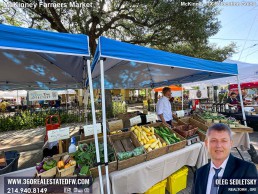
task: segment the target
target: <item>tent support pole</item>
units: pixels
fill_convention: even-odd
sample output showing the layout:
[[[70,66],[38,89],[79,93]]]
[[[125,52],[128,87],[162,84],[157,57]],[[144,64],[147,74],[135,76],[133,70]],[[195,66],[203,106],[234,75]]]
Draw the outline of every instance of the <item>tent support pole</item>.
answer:
[[[107,144],[107,139],[106,122],[106,112],[105,97],[105,93],[104,76],[104,66],[103,59],[100,60],[100,65],[101,83],[101,89],[102,107],[102,116],[103,134],[104,152],[105,165],[106,163],[105,168],[106,172],[107,194],[110,194],[110,184],[109,179],[108,166],[108,161]]]
[[[184,110],[184,102],[183,89],[183,85],[181,85],[182,89],[182,110]]]
[[[239,78],[239,76],[237,75],[238,89],[240,99],[242,112],[243,119],[245,126],[247,126],[246,119],[246,115],[245,114],[243,101],[241,88]]]
[[[96,119],[94,99],[93,90],[92,78],[91,71],[90,62],[91,61],[87,60],[88,79],[89,80],[90,96],[91,101],[92,117],[93,121],[94,135],[95,147],[96,151],[97,163],[101,163],[100,162],[99,145],[97,132],[96,127]],[[101,171],[101,167],[102,166],[98,165],[98,169],[100,185],[101,194],[104,194],[102,175]]]

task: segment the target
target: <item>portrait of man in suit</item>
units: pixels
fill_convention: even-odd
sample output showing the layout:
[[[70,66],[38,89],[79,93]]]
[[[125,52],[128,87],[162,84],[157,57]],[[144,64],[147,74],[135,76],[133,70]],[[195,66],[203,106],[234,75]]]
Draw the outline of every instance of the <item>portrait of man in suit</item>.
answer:
[[[195,172],[192,190],[192,194],[222,194],[235,193],[233,194],[251,193],[253,194],[257,192],[250,192],[247,190],[246,192],[240,191],[230,191],[229,187],[224,185],[216,186],[214,182],[217,178],[228,179],[226,178],[234,179],[239,179],[258,178],[257,171],[255,165],[251,163],[237,158],[231,155],[230,152],[233,144],[232,137],[232,133],[230,128],[227,125],[219,123],[221,124],[215,124],[208,129],[206,136],[205,145],[209,153],[211,160],[208,164],[204,165]]]

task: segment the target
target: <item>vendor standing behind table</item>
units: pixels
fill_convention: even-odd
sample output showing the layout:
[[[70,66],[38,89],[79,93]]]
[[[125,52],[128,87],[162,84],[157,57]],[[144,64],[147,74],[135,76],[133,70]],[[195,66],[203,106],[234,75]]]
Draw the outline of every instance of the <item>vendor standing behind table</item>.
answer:
[[[156,108],[158,117],[160,122],[165,123],[163,124],[168,125],[172,126],[172,110],[170,101],[171,95],[171,89],[168,87],[164,87],[162,91],[163,95],[163,97],[158,100]]]
[[[229,99],[228,97],[226,104],[227,103],[229,107],[233,107],[237,108],[239,104],[239,102],[237,98],[237,94],[234,92],[233,91],[230,95]]]

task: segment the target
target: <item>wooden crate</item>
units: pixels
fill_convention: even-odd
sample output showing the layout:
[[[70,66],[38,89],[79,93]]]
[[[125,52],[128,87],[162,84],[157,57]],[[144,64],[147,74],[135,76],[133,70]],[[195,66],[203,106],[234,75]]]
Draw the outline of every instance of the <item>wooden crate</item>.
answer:
[[[240,132],[241,133],[242,132],[253,133],[253,129],[249,127],[243,125],[239,125],[239,123],[237,127],[236,126],[234,127],[230,127],[233,133],[234,132]]]
[[[199,135],[200,140],[204,142],[206,137],[206,134],[203,132],[199,130],[197,130],[197,134]]]
[[[147,156],[146,160],[149,161],[147,160],[151,160],[155,158],[159,157],[168,153],[168,147],[169,145],[166,146],[161,148],[155,149],[149,152],[147,152]],[[164,123],[159,122],[155,123],[146,125],[143,126],[149,127],[147,126],[152,127],[156,127],[163,126],[163,127],[166,125],[162,124]],[[155,133],[155,136],[159,138],[162,144],[165,142],[159,135]]]
[[[180,124],[189,124],[199,128],[205,131],[209,130],[208,129],[208,125],[206,125],[199,121],[193,118],[188,118],[186,119],[181,119],[177,122]]]
[[[129,119],[134,117],[137,116],[137,113],[131,112],[133,113],[118,114],[118,119],[122,119],[123,123],[123,126],[126,128],[130,128],[130,120]]]
[[[42,173],[38,173],[37,169],[36,171],[37,177],[54,177],[56,175],[57,171],[57,167],[55,167]]]
[[[75,170],[75,166],[76,168],[75,164],[74,166],[71,166],[65,169],[63,169],[59,170],[57,166],[57,177],[74,176],[73,175],[73,174]]]
[[[109,130],[109,134],[123,133],[122,132],[121,130],[124,128],[123,125],[123,120],[121,119],[119,120],[118,120],[107,122],[107,126]]]
[[[186,138],[190,137],[194,135],[198,129],[198,127],[194,127],[193,125],[189,124],[182,124],[184,125],[179,125],[174,127],[173,130],[175,131],[183,137]],[[187,127],[189,130],[186,130]],[[190,127],[193,129],[189,129]]]
[[[136,148],[141,146],[140,142],[137,139],[133,132],[129,131],[131,132],[126,132],[119,134],[115,134],[110,136],[110,139],[114,147],[116,153],[120,152],[131,151]],[[118,170],[121,170],[135,165],[144,162],[146,159],[146,153],[144,149],[144,154],[138,155],[122,161],[117,160],[118,168]]]
[[[114,156],[115,158],[115,160],[111,162],[108,163],[108,171],[109,173],[113,172],[117,170],[117,163],[116,156]],[[95,178],[99,176],[98,171],[98,166],[96,166],[91,168],[90,169],[91,175]],[[83,144],[88,144],[92,142],[94,143],[95,142],[94,138],[90,138],[92,139],[89,139],[81,141],[78,142],[78,145]],[[102,175],[106,174],[105,169],[105,165],[101,165],[101,169]],[[110,141],[109,136],[107,136],[107,142],[114,150],[112,143]],[[103,142],[103,138],[102,137],[98,137],[98,142],[101,143]]]
[[[178,138],[179,136],[180,140],[180,141],[173,144],[168,145],[168,153],[179,150],[185,147],[187,143],[186,139],[179,134],[175,131],[172,129],[170,129],[172,133],[175,133]]]

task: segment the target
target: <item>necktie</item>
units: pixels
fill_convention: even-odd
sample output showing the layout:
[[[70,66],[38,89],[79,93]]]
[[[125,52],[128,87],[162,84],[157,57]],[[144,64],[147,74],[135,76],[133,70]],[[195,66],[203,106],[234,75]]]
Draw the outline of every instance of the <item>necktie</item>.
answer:
[[[213,168],[215,171],[215,175],[213,177],[211,187],[210,194],[217,194],[218,192],[218,186],[215,185],[215,180],[218,179],[218,175],[220,171],[222,168],[216,169],[217,168]]]

